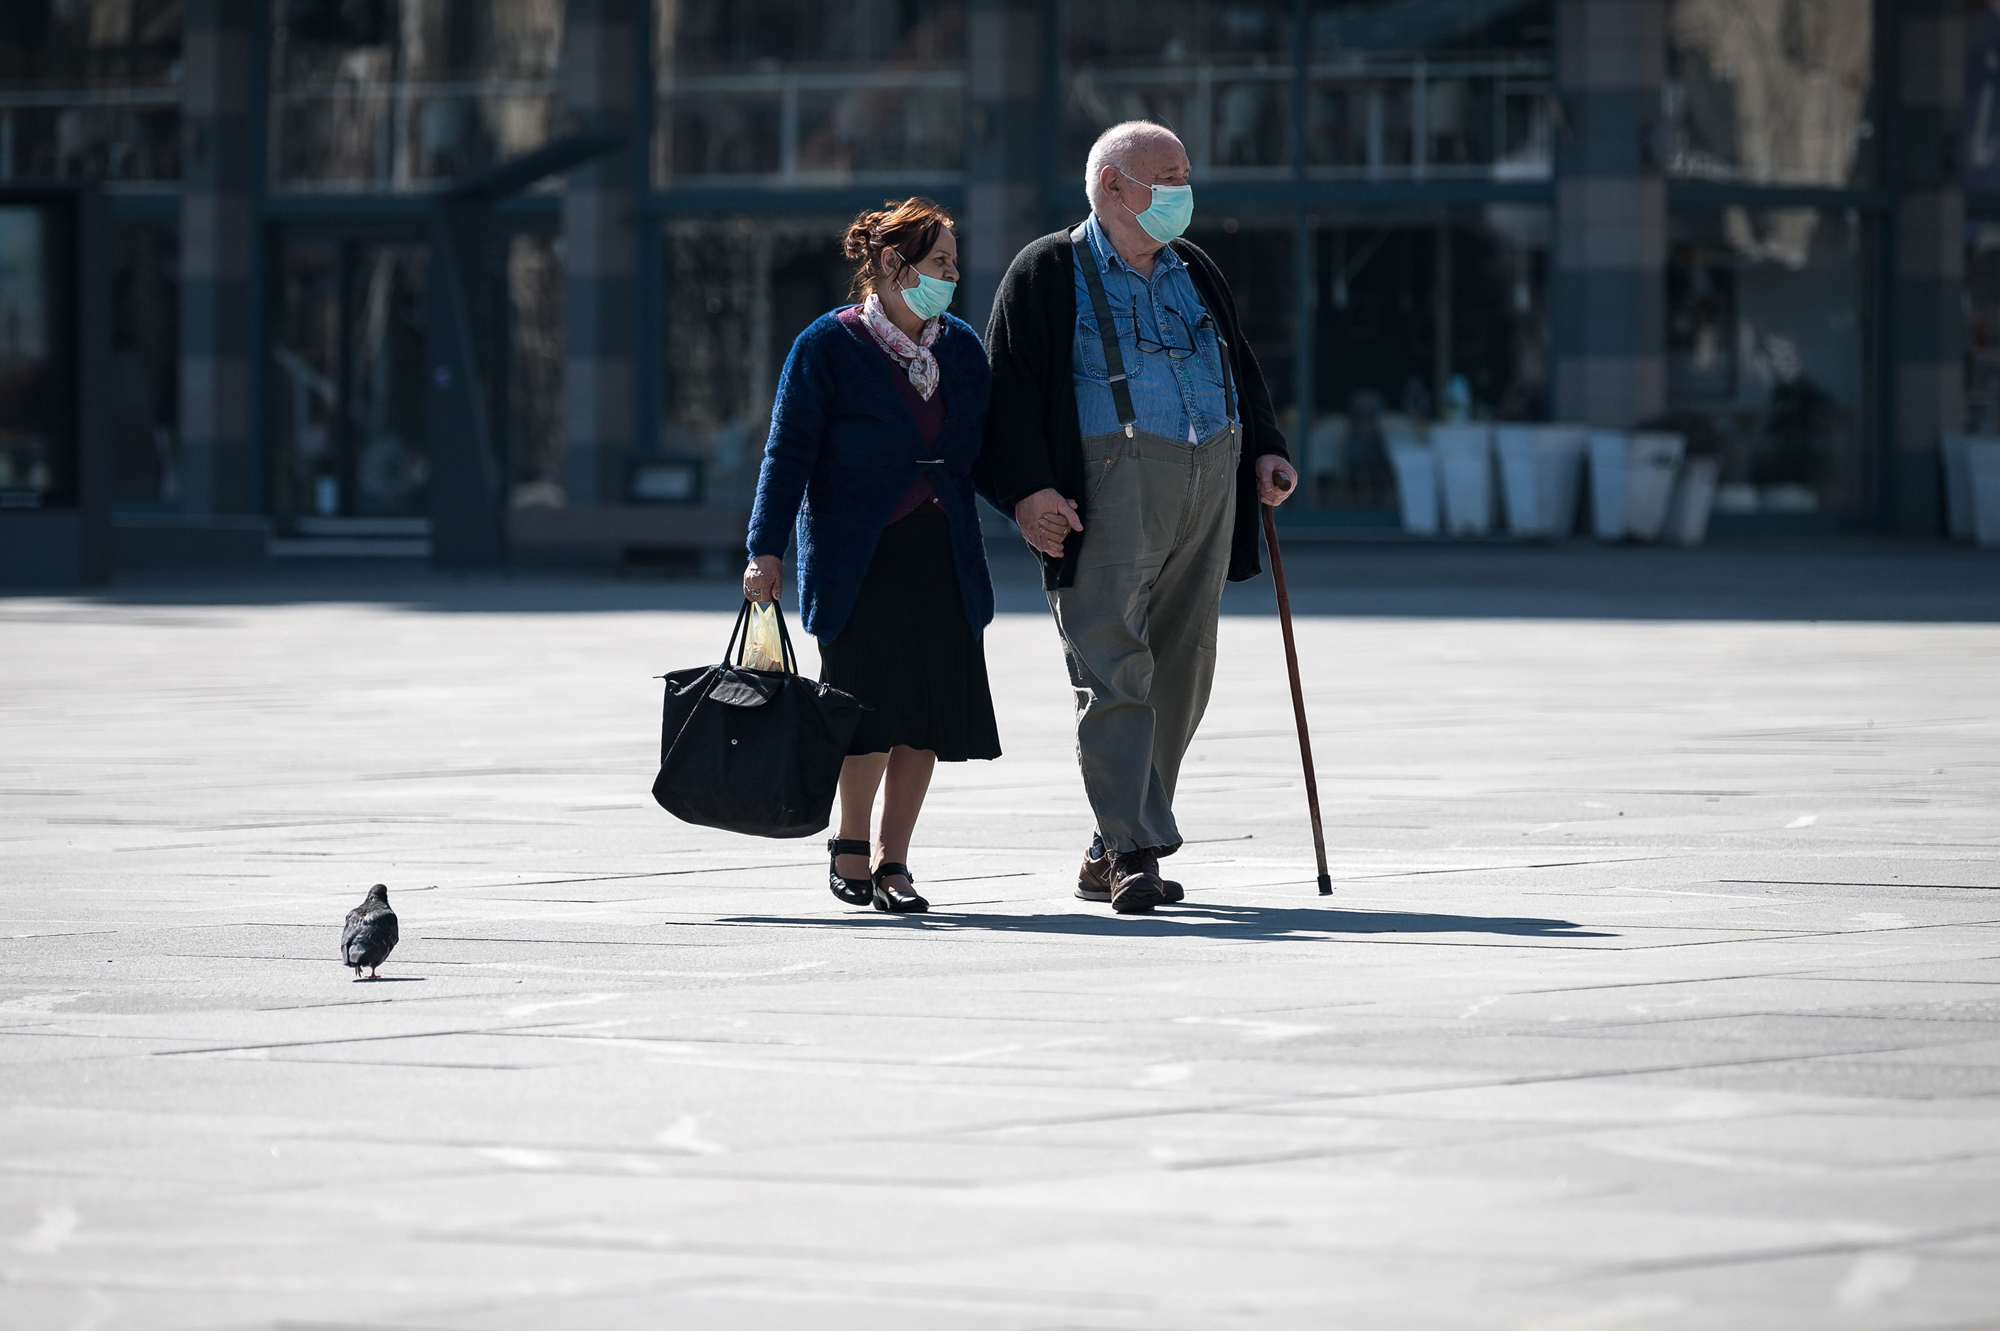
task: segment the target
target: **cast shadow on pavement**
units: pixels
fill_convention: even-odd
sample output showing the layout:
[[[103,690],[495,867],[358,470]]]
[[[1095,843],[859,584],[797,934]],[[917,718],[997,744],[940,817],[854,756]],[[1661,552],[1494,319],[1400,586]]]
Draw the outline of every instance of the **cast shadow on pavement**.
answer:
[[[961,912],[937,905],[928,914],[896,916],[871,912],[800,916],[740,915],[722,917],[717,923],[796,926],[881,927],[913,925],[932,930],[974,930],[1090,936],[1197,936],[1247,940],[1323,940],[1343,935],[1418,934],[1484,934],[1534,938],[1582,939],[1618,937],[1615,933],[1586,930],[1575,922],[1557,919],[1296,907],[1278,908],[1203,903],[1163,907],[1149,915],[1119,916],[1102,907],[1102,913],[1006,914]]]

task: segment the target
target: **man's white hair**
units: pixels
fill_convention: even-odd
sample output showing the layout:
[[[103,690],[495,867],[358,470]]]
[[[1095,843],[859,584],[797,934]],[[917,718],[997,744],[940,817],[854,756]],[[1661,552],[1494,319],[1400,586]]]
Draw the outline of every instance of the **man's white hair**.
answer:
[[[1134,120],[1117,124],[1105,130],[1094,143],[1088,155],[1085,174],[1086,197],[1094,209],[1100,201],[1102,169],[1108,165],[1124,170],[1129,167],[1132,156],[1147,146],[1165,140],[1179,146],[1181,141],[1171,130],[1153,121]]]

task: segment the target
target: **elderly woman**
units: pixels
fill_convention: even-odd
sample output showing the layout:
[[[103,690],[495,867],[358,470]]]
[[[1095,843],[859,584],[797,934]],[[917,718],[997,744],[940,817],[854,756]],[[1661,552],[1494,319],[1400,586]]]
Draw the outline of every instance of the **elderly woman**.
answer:
[[[945,312],[957,280],[957,243],[949,214],[928,199],[912,198],[857,217],[846,233],[844,252],[856,265],[852,293],[862,300],[821,316],[799,336],[782,371],[749,530],[744,594],[755,601],[780,595],[784,552],[796,522],[802,622],[821,644],[822,680],[869,704],[841,771],[839,834],[830,841],[829,887],[839,900],[897,914],[928,909],[905,859],[936,762],[996,758],[1000,752],[980,637],[994,611],[970,476],[982,442],[991,376],[980,341],[969,326]]]

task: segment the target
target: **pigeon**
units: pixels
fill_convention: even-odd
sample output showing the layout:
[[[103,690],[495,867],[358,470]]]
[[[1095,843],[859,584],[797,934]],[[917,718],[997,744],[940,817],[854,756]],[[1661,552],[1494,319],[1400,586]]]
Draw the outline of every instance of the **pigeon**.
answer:
[[[344,964],[352,967],[358,979],[364,966],[369,969],[371,979],[376,978],[375,969],[387,959],[399,940],[398,918],[388,903],[386,886],[378,883],[372,887],[361,905],[347,913],[341,946]]]

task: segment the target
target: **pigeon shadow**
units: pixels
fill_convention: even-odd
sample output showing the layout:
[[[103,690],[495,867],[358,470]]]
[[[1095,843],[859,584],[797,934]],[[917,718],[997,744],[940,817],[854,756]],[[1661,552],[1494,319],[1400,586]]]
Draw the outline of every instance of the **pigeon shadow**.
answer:
[[[1480,934],[1549,939],[1586,939],[1618,937],[1612,932],[1587,930],[1575,922],[1558,919],[1295,907],[1281,908],[1212,904],[1165,906],[1148,915],[1122,916],[1108,913],[1012,914],[958,912],[934,906],[929,913],[897,916],[877,913],[812,916],[741,915],[723,917],[719,922],[794,926],[887,927],[910,925],[933,931],[971,930],[1087,936],[1194,936],[1254,940],[1321,939],[1344,935],[1411,934],[1415,935]]]
[[[351,983],[364,983],[368,984],[409,982],[424,982],[428,977],[414,976],[375,976],[373,977],[356,977]]]

